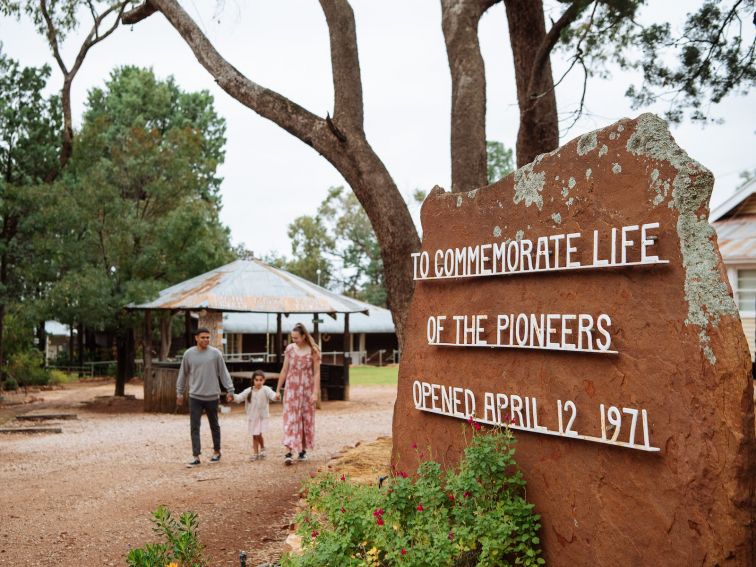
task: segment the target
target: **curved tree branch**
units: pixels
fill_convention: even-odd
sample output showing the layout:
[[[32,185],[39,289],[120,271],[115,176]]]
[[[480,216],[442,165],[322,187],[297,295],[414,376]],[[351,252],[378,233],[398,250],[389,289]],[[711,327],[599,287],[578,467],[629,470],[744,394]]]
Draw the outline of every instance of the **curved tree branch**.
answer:
[[[71,95],[71,89],[73,81],[90,49],[95,45],[105,39],[117,29],[129,0],[124,0],[110,6],[97,16],[92,3],[87,3],[93,18],[93,24],[91,30],[84,40],[70,70],[67,67],[60,53],[58,33],[48,6],[48,0],[40,0],[40,8],[47,30],[47,37],[55,59],[63,75],[63,85],[61,93],[61,101],[63,112],[64,124],[59,162],[59,168],[50,172],[45,180],[51,183],[65,167],[73,153],[73,127]],[[104,33],[100,33],[100,27],[104,20],[117,12],[117,16],[111,25]]]
[[[364,126],[363,109],[363,97],[354,16],[351,6],[345,0],[321,0],[320,4],[325,15],[329,31],[335,101],[333,122],[346,125],[351,129],[362,131]]]
[[[147,17],[153,8],[161,12],[192,50],[199,63],[207,70],[225,92],[261,116],[268,119],[318,151],[338,170],[349,184],[369,218],[379,242],[384,266],[388,306],[391,310],[400,342],[403,338],[404,324],[414,286],[411,270],[411,253],[419,249],[419,238],[405,202],[385,166],[370,146],[363,131],[363,111],[362,92],[353,12],[347,0],[321,0],[329,30],[335,94],[334,118],[321,118],[283,96],[250,80],[220,55],[202,31],[176,0],[150,0],[126,15],[124,22],[134,22]]]

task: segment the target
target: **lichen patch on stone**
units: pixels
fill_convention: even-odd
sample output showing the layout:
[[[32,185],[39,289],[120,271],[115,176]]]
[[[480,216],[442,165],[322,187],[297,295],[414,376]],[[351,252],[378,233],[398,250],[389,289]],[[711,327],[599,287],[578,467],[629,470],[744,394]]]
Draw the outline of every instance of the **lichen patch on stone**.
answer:
[[[638,118],[636,130],[627,141],[626,147],[629,153],[669,163],[677,172],[672,184],[670,206],[679,212],[676,226],[685,273],[684,291],[688,306],[687,324],[699,327],[699,342],[705,357],[712,365],[717,362],[710,345],[709,327],[717,327],[721,316],[737,316],[737,308],[718,269],[719,258],[713,243],[715,234],[706,217],[707,207],[713,186],[713,175],[693,159],[675,143],[664,121],[652,114],[644,114]],[[652,171],[652,186],[654,176]]]
[[[622,169],[621,165],[618,163],[614,163],[612,167],[612,171],[614,174],[618,174],[621,173]]]
[[[551,217],[554,221],[557,224],[561,224],[561,214],[558,212],[551,214]]]
[[[497,225],[497,226],[494,227],[493,232],[493,236],[497,238],[501,236],[502,232],[502,231],[501,227]]]
[[[475,198],[478,191],[478,189],[473,189],[475,190],[468,191],[467,194],[468,198],[472,199]]]
[[[573,189],[575,187],[576,183],[576,181],[574,177],[570,177],[568,181],[568,185],[570,189]]]
[[[517,242],[521,241],[524,237],[524,231],[522,230],[518,230],[516,233],[515,238]]]
[[[590,179],[590,178],[592,175],[592,170],[591,168],[587,168],[585,174],[586,180]]]
[[[463,200],[462,196],[460,195],[458,195],[456,201],[456,205],[458,208],[462,206]]]
[[[604,144],[603,144],[600,149],[599,152],[599,157],[601,157],[607,154],[608,152],[608,146]]]
[[[545,181],[545,172],[533,172],[533,164],[531,163],[519,169],[515,172],[515,182],[514,186],[515,192],[513,202],[517,204],[524,202],[526,207],[535,204],[540,211],[543,206],[543,201],[541,193],[543,189]]]
[[[577,146],[577,153],[581,156],[585,155],[597,147],[597,132],[593,131],[584,135],[579,138]]]

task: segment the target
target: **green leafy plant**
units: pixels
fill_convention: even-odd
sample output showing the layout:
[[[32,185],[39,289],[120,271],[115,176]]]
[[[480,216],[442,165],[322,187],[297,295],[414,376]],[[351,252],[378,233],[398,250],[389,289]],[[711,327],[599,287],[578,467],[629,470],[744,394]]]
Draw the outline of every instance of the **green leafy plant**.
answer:
[[[40,386],[49,384],[51,378],[49,372],[42,367],[43,355],[38,351],[34,349],[14,353],[9,357],[7,367],[7,373],[9,377],[25,387],[32,386]]]
[[[3,389],[6,391],[15,391],[19,388],[17,381],[13,378],[7,378],[6,380],[2,382]]]
[[[397,469],[382,487],[355,485],[344,476],[322,475],[307,484],[307,508],[297,518],[299,535],[303,538],[303,554],[284,556],[282,564],[286,567],[313,567],[325,565],[356,566],[422,566],[487,567],[513,565],[533,566],[545,564],[540,549],[540,518],[525,498],[525,482],[514,460],[514,437],[507,428],[479,433],[479,424],[473,422],[473,437],[457,470],[444,472],[439,464],[431,460],[422,462],[413,477]]]
[[[204,547],[201,543],[197,534],[198,524],[198,515],[193,512],[183,512],[178,519],[173,517],[169,509],[165,506],[160,506],[156,511],[152,513],[153,531],[163,539],[161,543],[149,543],[142,547],[131,549],[126,558],[128,567],[164,567],[170,564],[174,564],[178,567],[204,567],[208,565],[203,552]]]

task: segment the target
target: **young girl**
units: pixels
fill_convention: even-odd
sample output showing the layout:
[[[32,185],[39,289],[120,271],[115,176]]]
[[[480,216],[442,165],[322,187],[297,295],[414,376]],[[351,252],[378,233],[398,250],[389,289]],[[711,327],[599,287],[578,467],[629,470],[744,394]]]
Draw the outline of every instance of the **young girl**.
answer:
[[[248,432],[252,437],[252,445],[253,453],[251,460],[263,459],[266,455],[263,436],[263,432],[267,430],[269,418],[269,401],[279,401],[281,397],[269,387],[264,385],[265,375],[263,371],[257,369],[253,374],[253,386],[233,395],[234,401],[238,403],[244,401],[248,424]]]

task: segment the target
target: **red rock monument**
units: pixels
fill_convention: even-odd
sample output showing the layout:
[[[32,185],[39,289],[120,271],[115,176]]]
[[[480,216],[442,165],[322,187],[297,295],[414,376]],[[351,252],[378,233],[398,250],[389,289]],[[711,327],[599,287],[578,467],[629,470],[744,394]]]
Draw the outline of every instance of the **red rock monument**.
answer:
[[[714,176],[677,146],[661,118],[648,114],[581,136],[494,184],[462,195],[434,189],[422,207],[423,248],[412,257],[416,287],[408,320],[394,420],[394,463],[407,471],[418,465],[412,444],[431,447],[434,457],[449,466],[458,460],[464,445],[462,429],[469,416],[486,425],[510,423],[517,439],[516,457],[527,479],[527,496],[541,515],[544,552],[548,565],[755,565],[754,530],[756,450],[750,356],[707,213]]]

